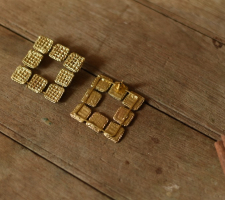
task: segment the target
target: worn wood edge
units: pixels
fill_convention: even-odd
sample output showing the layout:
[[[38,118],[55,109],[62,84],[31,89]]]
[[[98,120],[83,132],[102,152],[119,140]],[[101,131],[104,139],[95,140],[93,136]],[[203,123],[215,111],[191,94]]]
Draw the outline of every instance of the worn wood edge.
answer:
[[[172,20],[189,28],[199,33],[216,41],[222,44],[225,44],[225,38],[212,32],[211,31],[200,26],[186,19],[159,6],[153,3],[146,0],[132,0],[142,5],[147,7],[152,10]]]
[[[11,138],[13,140],[17,143],[23,146],[34,153],[63,170],[68,173],[75,178],[80,181],[89,186],[109,199],[114,199],[93,186],[89,184],[82,179],[82,177],[85,177],[86,180],[93,182],[93,178],[88,177],[87,174],[82,173],[81,171],[73,166],[69,163],[66,162],[60,158],[44,149],[26,138],[25,138],[18,133],[15,132],[9,128],[0,123],[0,133],[1,133],[7,137]],[[76,170],[76,175],[71,171],[73,171],[72,169]],[[99,184],[97,181],[94,183],[98,185]],[[106,188],[105,188],[106,190],[108,189]]]
[[[160,102],[158,102],[153,99],[152,98],[149,104],[147,102],[147,105],[151,106],[156,109],[165,114],[171,117],[187,126],[201,134],[202,134],[216,141],[217,140],[221,139],[220,138],[221,133],[219,131],[215,132],[214,130],[209,129],[209,128],[202,125],[191,119],[171,108],[165,105]]]
[[[76,198],[99,199],[113,199],[106,195],[87,184],[83,181],[78,179],[63,169],[54,164],[42,157],[37,153],[32,151],[25,146],[19,143],[8,136],[1,132],[0,133],[1,142],[0,154],[4,156],[3,160],[0,162],[4,165],[0,167],[0,185],[3,187],[0,187],[0,198],[3,199],[10,197],[10,198],[17,199],[30,198],[29,195],[34,195],[38,192],[42,193],[39,197],[32,196],[32,199],[45,199],[51,196],[52,199],[51,193],[56,193],[57,188],[52,186],[48,183],[56,184],[62,190],[58,190],[62,196],[66,197],[68,191],[67,199],[69,196],[78,199]],[[37,183],[40,185],[36,185],[34,190],[30,191],[34,186],[30,184],[35,180],[32,179],[38,180],[37,175],[40,175],[39,180],[43,175],[47,182],[43,182],[44,180]],[[28,168],[34,173],[22,173],[27,170],[25,169]],[[17,161],[21,162],[19,168],[15,163]],[[6,163],[11,166],[4,169],[5,165],[3,164]],[[21,187],[24,187],[22,194],[20,191]],[[44,171],[40,170],[41,167],[43,167]],[[12,162],[10,159],[16,160]],[[56,182],[50,182],[54,180],[54,178]],[[47,183],[46,187],[43,183]],[[15,181],[14,185],[11,183]],[[44,195],[48,194],[48,197]],[[36,176],[33,178],[31,177]]]

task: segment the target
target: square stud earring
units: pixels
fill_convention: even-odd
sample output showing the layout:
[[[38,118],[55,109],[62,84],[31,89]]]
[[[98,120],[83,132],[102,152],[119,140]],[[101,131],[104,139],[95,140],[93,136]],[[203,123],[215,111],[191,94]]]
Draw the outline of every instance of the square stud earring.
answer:
[[[27,87],[36,93],[44,93],[44,97],[48,100],[54,103],[58,102],[62,96],[65,90],[64,88],[68,86],[71,82],[74,77],[74,73],[77,73],[81,68],[85,60],[85,58],[81,56],[76,53],[69,53],[69,48],[66,47],[60,44],[53,45],[53,40],[43,36],[39,36],[33,45],[33,49],[29,50],[27,54],[22,61],[23,65],[18,66],[12,75],[11,79],[20,84],[27,84]],[[45,92],[43,92],[48,83],[47,79],[37,74],[32,75],[31,69],[38,67],[42,60],[45,54],[47,54],[50,50],[49,57],[57,61],[63,62],[63,66],[67,69],[61,69],[56,77],[55,82],[50,84]]]
[[[75,108],[70,114],[70,116],[80,122],[85,122],[87,126],[93,130],[98,133],[102,132],[107,138],[116,143],[121,139],[125,131],[124,127],[128,126],[134,117],[134,111],[138,110],[143,103],[144,102],[144,98],[135,92],[129,91],[127,86],[123,82],[115,82],[110,78],[103,75],[98,75],[91,85],[91,88],[87,90],[81,101],[82,103],[78,104]],[[102,97],[102,93],[107,92],[108,90],[108,94],[117,100],[122,101],[123,106],[118,108],[113,117],[113,121],[108,122],[110,120],[99,112],[94,112],[93,115],[90,107],[96,107],[98,103]]]

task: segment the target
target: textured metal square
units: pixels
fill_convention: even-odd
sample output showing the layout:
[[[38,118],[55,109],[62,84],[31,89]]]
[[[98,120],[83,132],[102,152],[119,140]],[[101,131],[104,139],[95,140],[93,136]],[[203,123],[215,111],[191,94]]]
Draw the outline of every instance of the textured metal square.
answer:
[[[121,90],[117,90],[116,86],[118,86],[114,83],[108,92],[112,97],[118,100],[122,100],[127,93],[127,91],[125,89]]]
[[[85,121],[87,126],[92,129],[96,132],[103,132],[104,136],[116,143],[121,139],[124,133],[125,129],[126,128],[122,126],[128,126],[131,122],[134,117],[132,110],[138,110],[143,103],[144,102],[144,98],[138,94],[135,93],[128,90],[128,88],[123,82],[115,82],[110,78],[103,75],[98,75],[92,83],[91,85],[91,89],[88,89],[82,99],[83,104],[79,104],[71,114],[71,118],[72,117],[81,122]],[[91,112],[91,109],[87,106],[85,104],[95,107],[101,99],[102,95],[100,92],[108,92],[112,97],[118,100],[122,100],[122,103],[127,107],[120,107],[116,112],[113,118],[115,122],[112,121],[108,124],[108,119],[100,113],[96,112],[88,119]],[[87,118],[81,117],[81,114],[77,114],[81,106],[86,106],[83,112],[84,112],[83,116]],[[104,129],[107,124],[108,126]]]
[[[31,70],[27,68],[22,66],[18,66],[14,72],[11,77],[11,79],[20,84],[25,84],[29,79],[32,73]]]
[[[70,71],[74,72],[78,72],[81,68],[83,64],[83,63],[85,60],[85,58],[81,56],[76,53],[71,53],[64,62],[63,66],[70,70]]]
[[[96,107],[96,106],[101,99],[102,97],[101,93],[98,92],[94,90],[90,89],[89,88],[83,97],[81,101],[84,103],[85,103],[92,107]]]
[[[36,68],[40,63],[43,58],[43,55],[42,54],[38,52],[33,50],[29,50],[26,56],[25,57],[22,61],[23,64],[31,68]]]
[[[78,104],[75,108],[71,113],[70,116],[80,122],[84,122],[91,114],[91,109],[89,107],[84,104]]]
[[[46,79],[36,74],[34,74],[30,81],[28,83],[28,88],[37,93],[41,93],[46,86],[48,82]]]
[[[60,44],[56,44],[55,47],[54,45],[50,53],[49,52],[49,56],[53,59],[57,61],[62,61],[66,59],[67,55],[69,52],[69,48],[66,47]]]
[[[74,76],[73,72],[71,72],[65,69],[61,69],[57,76],[55,80],[55,84],[56,83],[64,87],[67,87],[71,82]]]
[[[96,132],[101,132],[101,131],[105,126],[108,122],[109,121],[108,118],[107,118],[103,115],[98,112],[94,112],[96,113],[93,113],[89,119],[89,120],[86,124],[87,126]]]
[[[33,46],[33,48],[43,54],[44,54],[48,53],[51,48],[53,44],[53,40],[52,40],[48,38],[43,36],[39,36],[37,40],[35,42]]]
[[[54,103],[57,103],[61,98],[65,90],[64,88],[56,84],[50,84],[45,93],[44,92],[44,97],[50,101]]]
[[[124,126],[128,126],[132,120],[134,116],[134,113],[128,109],[124,107],[120,107],[117,111],[113,118],[114,120],[120,124],[122,124]]]
[[[117,142],[121,139],[124,133],[124,131],[125,131],[123,127],[120,127],[120,125],[114,122],[110,122],[108,126],[106,128],[104,134],[106,137],[116,143]]]
[[[138,110],[143,103],[145,99],[141,96],[138,94],[133,92],[129,92],[129,93],[122,102],[122,104],[123,104],[129,108],[133,107],[132,108],[132,110]]]
[[[103,75],[98,75],[98,78],[97,76],[93,82],[92,81],[91,87],[95,87],[95,89],[101,92],[105,92],[109,89],[113,82],[113,80],[112,79],[107,77]]]

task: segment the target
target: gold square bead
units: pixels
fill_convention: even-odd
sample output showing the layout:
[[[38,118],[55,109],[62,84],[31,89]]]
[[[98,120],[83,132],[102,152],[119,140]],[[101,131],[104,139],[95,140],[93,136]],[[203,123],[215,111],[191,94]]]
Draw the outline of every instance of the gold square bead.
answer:
[[[94,90],[93,91],[90,89],[88,89],[81,101],[84,103],[85,103],[92,107],[96,107],[96,106],[102,97],[101,93],[98,92]]]
[[[118,100],[122,100],[127,93],[127,91],[125,90],[129,89],[125,86],[123,87],[126,87],[120,90],[117,89],[117,85],[120,83],[115,82],[117,83],[114,83],[108,92],[112,97]]]
[[[105,92],[109,89],[113,82],[113,80],[112,79],[107,77],[103,75],[99,75],[99,76],[95,78],[95,79],[92,83],[91,87],[95,87],[95,89],[101,92]]]
[[[37,40],[35,42],[33,46],[33,48],[43,54],[44,54],[48,53],[51,48],[53,44],[53,40],[52,40],[48,38],[43,36],[39,36]]]
[[[86,124],[87,126],[96,132],[99,132],[97,133],[101,132],[101,131],[105,126],[108,122],[109,121],[108,118],[107,118],[98,112],[94,112],[96,113],[93,113],[91,117],[90,117],[88,122]]]
[[[46,86],[48,82],[46,79],[36,74],[34,74],[30,81],[28,83],[28,88],[30,89],[36,93],[41,93]]]
[[[55,44],[57,45],[53,46],[53,48],[49,54],[49,56],[53,59],[57,61],[62,61],[66,59],[67,55],[69,52],[69,48],[66,47],[60,44]]]
[[[36,68],[40,63],[43,58],[43,55],[42,54],[38,52],[33,50],[29,50],[27,54],[23,60],[22,59],[23,64],[31,68]]]
[[[124,107],[120,107],[117,111],[113,118],[114,120],[120,124],[122,124],[124,126],[128,126],[132,120],[134,116],[134,113],[130,111],[128,111],[130,110]]]
[[[84,104],[78,104],[75,108],[71,113],[70,116],[80,122],[84,122],[90,115],[91,113],[91,109],[87,106]]]
[[[74,72],[78,72],[81,68],[83,64],[83,63],[85,60],[85,58],[75,53],[71,53],[64,62],[63,65],[65,67],[71,71]]]
[[[117,142],[120,140],[124,133],[124,128],[122,127],[120,127],[120,125],[114,122],[110,122],[108,126],[106,128],[104,133],[105,137],[106,137],[116,143]]]
[[[141,96],[136,93],[132,92],[129,92],[129,93],[122,102],[122,104],[123,104],[129,108],[133,107],[132,108],[132,110],[138,110],[143,103],[145,99]]]
[[[25,84],[29,79],[32,73],[31,70],[27,68],[22,66],[18,66],[14,72],[11,77],[11,79],[20,84]]]
[[[56,84],[50,84],[45,93],[44,92],[44,97],[50,101],[54,103],[57,103],[59,101],[63,94],[65,90],[64,88]]]
[[[67,87],[71,82],[74,76],[75,75],[71,72],[65,69],[61,69],[57,76],[55,80],[55,84],[56,83],[64,87]]]

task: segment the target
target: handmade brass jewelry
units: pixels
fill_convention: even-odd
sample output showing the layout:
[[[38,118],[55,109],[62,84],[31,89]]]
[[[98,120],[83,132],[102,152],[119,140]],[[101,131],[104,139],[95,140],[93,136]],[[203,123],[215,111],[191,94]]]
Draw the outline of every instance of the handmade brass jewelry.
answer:
[[[76,53],[71,53],[68,55],[70,49],[60,44],[53,45],[53,40],[43,36],[39,36],[35,42],[33,46],[34,50],[29,50],[25,57],[22,61],[23,65],[18,66],[10,78],[20,84],[27,84],[27,87],[36,93],[44,93],[44,97],[50,101],[54,103],[58,102],[62,96],[65,90],[64,87],[67,87],[71,82],[74,76],[74,73],[77,73],[81,68],[85,59]],[[37,74],[34,74],[30,80],[32,73],[31,69],[38,67],[44,56],[43,54],[47,54],[50,50],[49,57],[55,60],[60,62],[64,61],[63,66],[67,69],[61,69],[56,78],[55,83],[51,83],[48,87],[46,91],[44,92],[43,91],[49,82],[44,78]]]
[[[134,117],[134,113],[132,111],[138,110],[144,101],[143,97],[131,91],[129,91],[127,86],[125,86],[123,82],[113,82],[113,80],[103,75],[98,75],[91,85],[91,88],[87,90],[87,91],[82,99],[82,103],[77,105],[70,115],[73,118],[80,122],[86,122],[86,125],[93,130],[98,133],[103,132],[106,137],[116,143],[120,140],[124,133],[124,126],[128,126]],[[96,107],[98,103],[102,97],[102,93],[108,91],[109,96],[110,95],[117,100],[122,101],[123,106],[118,109],[113,117],[114,121],[109,122],[108,118],[98,112],[95,112],[91,115],[92,112],[90,107]]]

